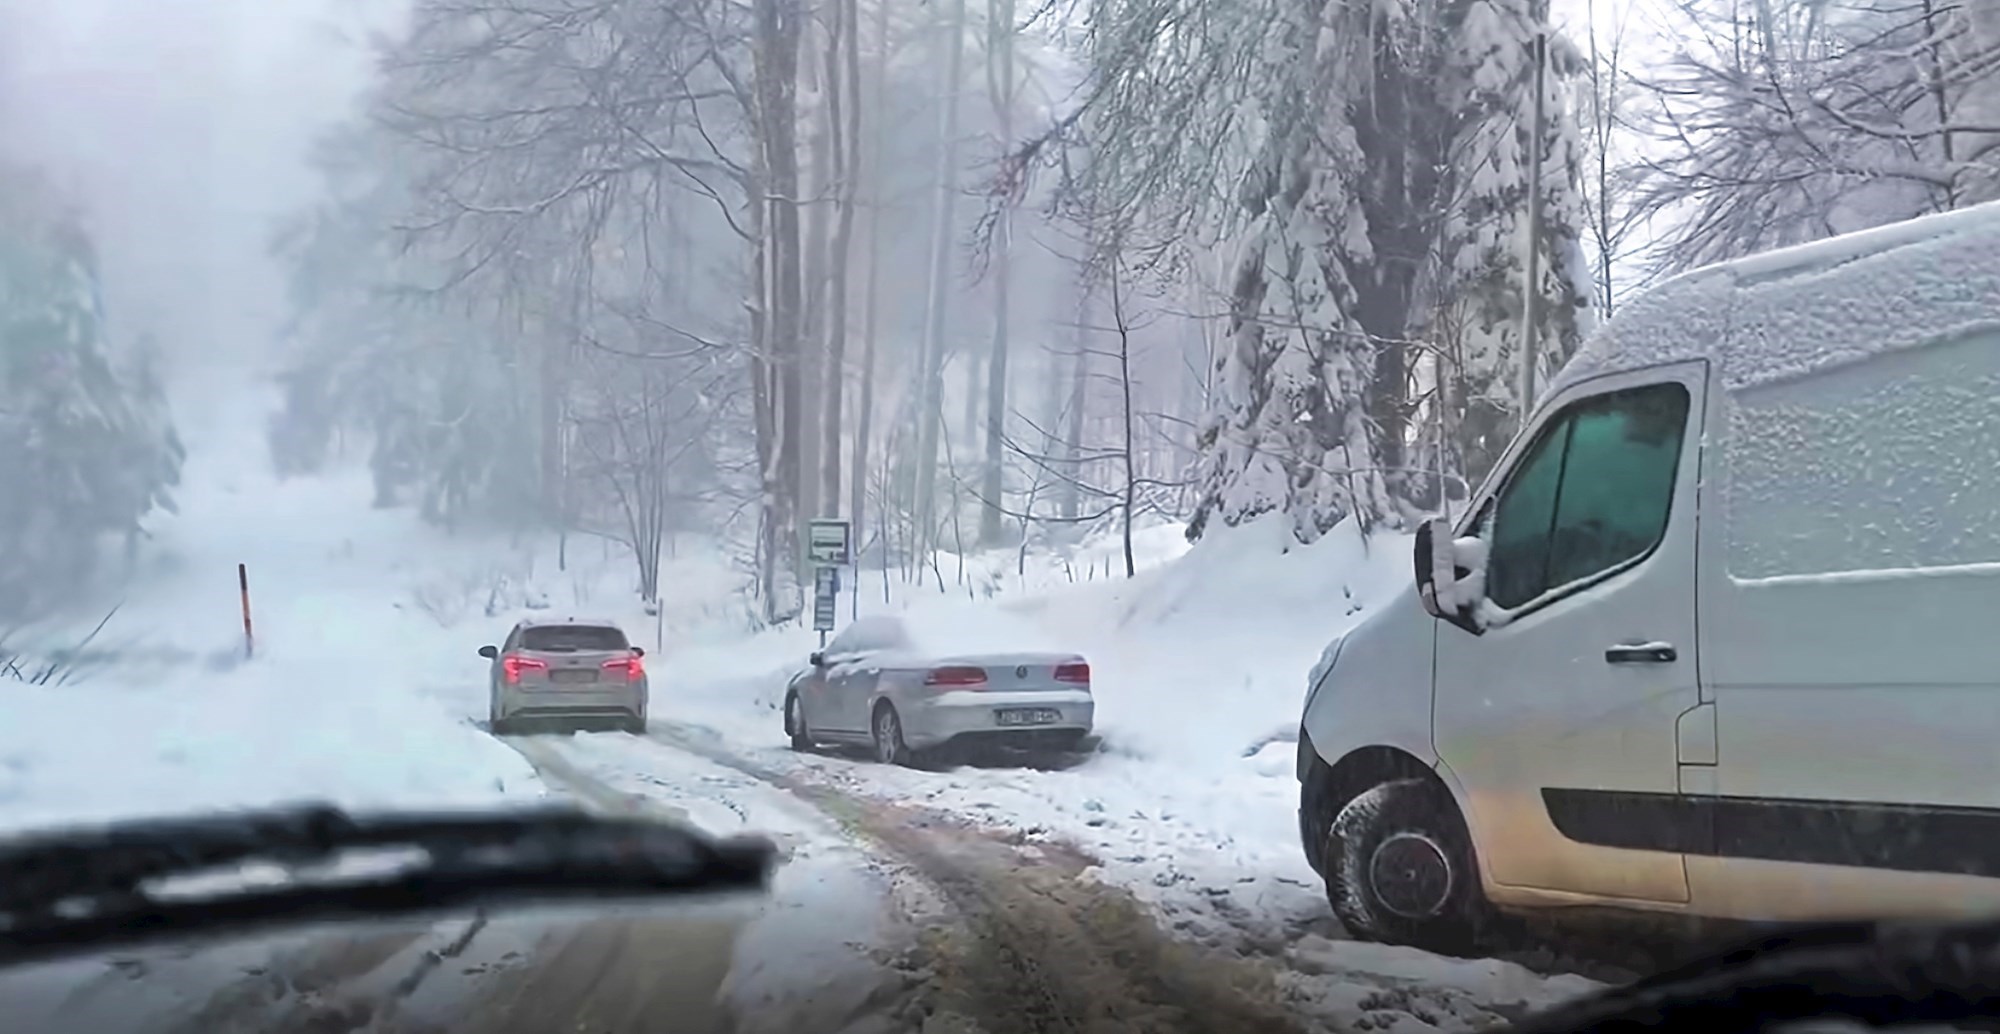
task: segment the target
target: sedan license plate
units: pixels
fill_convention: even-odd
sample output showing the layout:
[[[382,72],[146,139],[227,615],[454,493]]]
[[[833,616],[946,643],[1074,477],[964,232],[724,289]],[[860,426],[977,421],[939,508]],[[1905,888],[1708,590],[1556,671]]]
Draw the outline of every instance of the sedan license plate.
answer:
[[[596,671],[588,669],[558,669],[551,672],[551,681],[558,683],[572,684],[577,683],[593,683],[598,681]]]
[[[1020,726],[1053,724],[1061,720],[1060,712],[1054,709],[1001,709],[996,712],[996,720],[1000,726]]]

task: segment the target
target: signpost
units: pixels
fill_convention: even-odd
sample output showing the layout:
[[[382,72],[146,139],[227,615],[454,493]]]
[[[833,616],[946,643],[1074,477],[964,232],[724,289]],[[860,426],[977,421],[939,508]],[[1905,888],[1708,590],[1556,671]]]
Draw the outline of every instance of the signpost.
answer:
[[[815,568],[815,588],[813,606],[814,627],[820,634],[822,647],[827,633],[835,626],[836,601],[839,588],[839,569],[831,566],[820,566]]]
[[[851,542],[849,521],[829,518],[815,518],[809,522],[806,557],[814,566],[813,622],[823,649],[826,642],[826,634],[834,628],[839,588],[839,568],[851,562]]]
[[[848,521],[840,519],[816,518],[810,521],[807,548],[808,560],[815,565],[844,566],[850,564],[850,526]]]

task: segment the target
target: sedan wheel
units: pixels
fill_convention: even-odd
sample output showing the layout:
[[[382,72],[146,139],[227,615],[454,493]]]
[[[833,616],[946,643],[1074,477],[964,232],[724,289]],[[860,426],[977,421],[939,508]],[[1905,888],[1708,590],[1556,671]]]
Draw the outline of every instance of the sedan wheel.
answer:
[[[905,741],[899,717],[893,706],[884,705],[877,710],[873,726],[873,737],[876,759],[882,763],[909,766],[913,764],[912,754]]]
[[[785,731],[788,735],[791,749],[795,751],[810,751],[814,745],[805,722],[802,702],[797,694],[792,694],[787,697],[785,704]]]

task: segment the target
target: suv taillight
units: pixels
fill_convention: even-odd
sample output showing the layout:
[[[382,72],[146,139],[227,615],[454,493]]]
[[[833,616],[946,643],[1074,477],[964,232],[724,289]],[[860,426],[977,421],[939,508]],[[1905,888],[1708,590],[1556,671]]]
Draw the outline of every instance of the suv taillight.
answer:
[[[543,660],[517,655],[508,655],[503,658],[503,671],[505,680],[510,684],[517,684],[521,681],[523,672],[528,671],[548,672],[548,665]]]
[[[925,686],[967,686],[984,684],[988,679],[983,668],[970,666],[948,666],[931,669],[926,675]]]
[[[642,658],[637,655],[624,658],[616,658],[604,662],[601,667],[607,673],[622,672],[627,682],[639,682],[645,675]]]
[[[1087,662],[1066,662],[1057,666],[1054,673],[1054,678],[1058,681],[1088,685],[1091,680],[1090,666]]]

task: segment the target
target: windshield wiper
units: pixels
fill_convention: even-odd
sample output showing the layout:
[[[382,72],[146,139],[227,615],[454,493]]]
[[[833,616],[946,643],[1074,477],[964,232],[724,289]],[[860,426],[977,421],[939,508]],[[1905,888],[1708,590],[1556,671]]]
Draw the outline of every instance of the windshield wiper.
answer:
[[[772,843],[757,837],[717,839],[682,825],[642,819],[598,817],[573,809],[352,815],[327,805],[128,823],[50,833],[0,843],[0,966],[159,940],[337,919],[391,917],[471,906],[584,898],[650,897],[763,889],[776,856]],[[275,883],[256,879],[255,866],[279,870]]]

